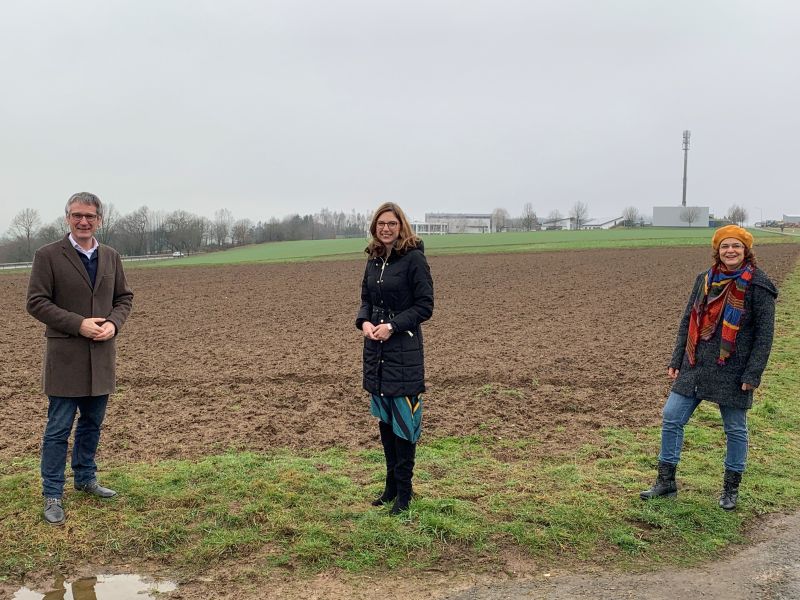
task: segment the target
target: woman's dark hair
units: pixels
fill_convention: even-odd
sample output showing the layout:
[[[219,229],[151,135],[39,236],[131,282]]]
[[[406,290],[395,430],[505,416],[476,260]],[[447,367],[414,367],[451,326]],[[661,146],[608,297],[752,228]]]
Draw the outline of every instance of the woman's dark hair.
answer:
[[[399,223],[399,233],[397,241],[395,243],[395,250],[400,254],[404,254],[419,245],[420,241],[419,237],[414,233],[405,214],[397,204],[391,202],[387,202],[380,205],[374,213],[370,224],[369,231],[371,235],[371,239],[364,251],[371,257],[383,256],[385,252],[385,245],[377,238],[377,223],[379,216],[388,211],[395,214]]]
[[[757,263],[756,256],[752,248],[745,247],[744,263],[749,263],[755,267],[757,267]],[[715,248],[712,253],[712,257],[715,266],[723,265],[719,253],[719,248]]]

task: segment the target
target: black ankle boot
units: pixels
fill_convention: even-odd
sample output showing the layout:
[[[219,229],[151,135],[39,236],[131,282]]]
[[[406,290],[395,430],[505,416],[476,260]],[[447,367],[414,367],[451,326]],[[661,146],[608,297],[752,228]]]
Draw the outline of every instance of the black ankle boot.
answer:
[[[413,470],[415,462],[415,456],[416,444],[409,442],[403,438],[396,437],[395,442],[397,461],[395,468],[395,477],[397,488],[397,497],[395,503],[392,508],[391,514],[396,515],[408,509],[413,493],[412,486]]]
[[[372,506],[381,506],[394,500],[397,495],[397,485],[394,474],[397,462],[397,456],[395,444],[396,437],[391,426],[379,420],[379,426],[380,436],[384,452],[387,470],[384,490],[380,497],[372,501]]]
[[[732,510],[736,508],[737,503],[739,486],[742,478],[742,473],[729,470],[726,469],[724,476],[723,489],[719,501],[719,506],[725,510]]]
[[[667,497],[675,497],[677,494],[677,485],[675,479],[676,465],[659,461],[657,478],[655,484],[649,489],[640,493],[641,500],[649,500],[658,497],[666,496]]]

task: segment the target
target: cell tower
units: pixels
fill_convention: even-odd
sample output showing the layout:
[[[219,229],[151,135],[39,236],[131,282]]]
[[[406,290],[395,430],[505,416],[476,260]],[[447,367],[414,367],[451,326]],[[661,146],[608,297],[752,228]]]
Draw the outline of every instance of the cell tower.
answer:
[[[690,130],[684,130],[683,133],[684,166],[683,175],[683,185],[682,206],[685,207],[686,205],[687,176],[688,152],[689,148],[690,134]]]

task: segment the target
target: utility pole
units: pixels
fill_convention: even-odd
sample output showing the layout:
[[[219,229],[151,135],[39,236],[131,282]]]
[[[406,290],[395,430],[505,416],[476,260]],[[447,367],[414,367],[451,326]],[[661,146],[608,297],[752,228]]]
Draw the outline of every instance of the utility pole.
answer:
[[[683,185],[682,206],[685,207],[686,205],[687,173],[688,153],[690,137],[690,130],[684,130],[683,133],[684,166],[683,177]]]

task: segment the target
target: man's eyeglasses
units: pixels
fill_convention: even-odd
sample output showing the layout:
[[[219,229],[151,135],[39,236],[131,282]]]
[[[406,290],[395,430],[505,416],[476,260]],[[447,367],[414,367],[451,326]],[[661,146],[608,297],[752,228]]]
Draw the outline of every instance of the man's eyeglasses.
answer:
[[[383,221],[378,221],[376,224],[378,229],[383,229],[381,228],[387,227],[391,229],[394,229],[398,227],[399,223],[398,221],[391,221],[387,222]]]
[[[89,223],[95,222],[98,218],[98,214],[76,213],[70,213],[70,218],[76,222],[80,222],[83,218]]]

